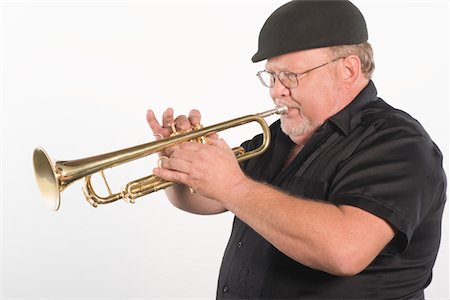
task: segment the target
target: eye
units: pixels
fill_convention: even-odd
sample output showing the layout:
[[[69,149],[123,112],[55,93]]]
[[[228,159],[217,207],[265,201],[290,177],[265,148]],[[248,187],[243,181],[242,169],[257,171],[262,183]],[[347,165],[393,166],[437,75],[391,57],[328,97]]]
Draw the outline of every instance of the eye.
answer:
[[[297,75],[295,73],[286,71],[282,73],[285,78],[285,80],[289,80],[287,81],[294,83],[297,81]]]

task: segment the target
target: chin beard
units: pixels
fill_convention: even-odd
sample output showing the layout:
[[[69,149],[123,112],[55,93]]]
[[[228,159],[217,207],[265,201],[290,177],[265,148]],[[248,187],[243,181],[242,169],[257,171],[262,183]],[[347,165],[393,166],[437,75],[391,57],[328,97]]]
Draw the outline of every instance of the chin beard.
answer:
[[[305,134],[314,130],[320,126],[320,124],[316,124],[312,123],[309,119],[303,116],[303,113],[302,116],[302,122],[299,124],[295,126],[290,126],[286,125],[286,124],[283,117],[280,118],[281,122],[281,128],[284,133],[289,136],[300,136]]]

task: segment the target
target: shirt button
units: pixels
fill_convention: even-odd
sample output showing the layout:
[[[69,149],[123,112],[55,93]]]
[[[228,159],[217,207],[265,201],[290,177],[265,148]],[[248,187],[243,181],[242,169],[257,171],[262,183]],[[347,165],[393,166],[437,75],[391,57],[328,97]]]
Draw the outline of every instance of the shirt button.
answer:
[[[240,241],[237,243],[237,247],[240,248],[243,246],[243,242],[241,241]]]
[[[223,288],[223,292],[226,293],[228,293],[229,289],[229,288],[226,284]]]

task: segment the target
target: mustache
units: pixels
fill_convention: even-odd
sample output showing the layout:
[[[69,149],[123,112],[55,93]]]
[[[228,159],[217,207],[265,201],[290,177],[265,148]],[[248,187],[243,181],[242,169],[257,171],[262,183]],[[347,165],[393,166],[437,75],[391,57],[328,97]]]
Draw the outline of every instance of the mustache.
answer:
[[[276,99],[275,101],[276,105],[284,105],[288,107],[289,108],[295,108],[300,110],[301,112],[302,108],[302,107],[300,103],[296,101],[291,101],[283,99]]]

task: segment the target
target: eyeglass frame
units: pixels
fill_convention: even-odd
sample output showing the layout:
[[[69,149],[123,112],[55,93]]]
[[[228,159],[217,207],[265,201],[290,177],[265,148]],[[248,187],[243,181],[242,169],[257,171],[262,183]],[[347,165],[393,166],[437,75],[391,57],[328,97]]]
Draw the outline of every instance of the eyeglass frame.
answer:
[[[273,80],[273,84],[269,85],[262,79],[261,74],[266,73],[267,73],[274,78],[277,78],[283,86],[289,89],[291,89],[295,88],[299,86],[299,79],[308,73],[315,70],[334,62],[338,60],[346,58],[347,57],[340,57],[335,59],[334,59],[325,63],[310,69],[300,73],[297,73],[289,71],[282,71],[277,74],[274,73],[267,70],[258,71],[256,75],[259,79],[263,85],[269,88],[273,88],[275,85],[276,80],[275,79]],[[279,75],[283,73],[285,74],[287,73],[293,75],[295,75],[296,79],[296,85],[291,87],[287,87],[280,79]]]

